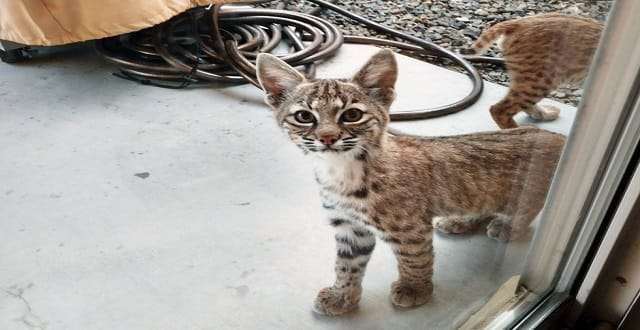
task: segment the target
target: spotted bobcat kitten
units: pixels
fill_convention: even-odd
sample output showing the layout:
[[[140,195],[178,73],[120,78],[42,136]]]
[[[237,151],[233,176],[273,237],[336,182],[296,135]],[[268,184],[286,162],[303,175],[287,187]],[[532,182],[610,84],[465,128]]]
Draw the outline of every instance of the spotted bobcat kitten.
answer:
[[[361,296],[363,275],[376,242],[374,234],[391,245],[398,262],[399,279],[391,285],[391,301],[395,306],[410,307],[425,304],[432,294],[433,257],[432,234],[434,226],[445,232],[464,233],[488,219],[488,236],[504,241],[522,235],[542,206],[564,139],[561,135],[534,128],[529,128],[447,137],[426,138],[388,135],[385,130],[389,119],[388,110],[393,100],[397,69],[393,53],[387,49],[376,54],[351,80],[307,80],[300,73],[274,56],[262,53],[257,60],[258,79],[266,92],[266,101],[273,109],[277,122],[300,149],[312,159],[315,165],[315,176],[320,187],[322,206],[328,212],[328,223],[335,228],[337,249],[335,284],[319,291],[314,308],[318,313],[337,315],[356,309]]]
[[[510,89],[507,95],[490,109],[491,115],[500,128],[517,128],[517,124],[512,117],[520,111],[526,112],[532,119],[544,121],[553,120],[559,116],[558,107],[537,105],[537,103],[562,84],[573,83],[580,83],[585,77],[598,44],[603,27],[602,23],[589,18],[559,14],[542,14],[499,23],[485,30],[472,47],[473,52],[480,54],[490,47],[494,41],[502,39],[501,47],[510,79]]]

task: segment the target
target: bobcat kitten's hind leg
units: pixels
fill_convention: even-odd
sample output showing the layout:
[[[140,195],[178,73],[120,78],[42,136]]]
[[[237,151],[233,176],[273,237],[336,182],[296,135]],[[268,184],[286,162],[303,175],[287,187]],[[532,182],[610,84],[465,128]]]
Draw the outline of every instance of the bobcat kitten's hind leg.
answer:
[[[531,63],[525,59],[516,57],[507,61],[507,66],[510,78],[510,86],[507,95],[500,101],[490,108],[490,112],[494,120],[501,129],[512,128],[519,127],[513,118],[517,113],[522,111],[527,113],[531,118],[542,120],[552,120],[558,117],[557,111],[537,106],[538,103],[557,87],[557,81],[551,73],[545,72],[549,67],[547,58],[540,58],[539,62]]]
[[[451,215],[449,216],[439,216],[433,217],[432,222],[433,227],[443,233],[448,234],[458,234],[467,233],[472,231],[476,229],[481,223],[486,221],[488,218],[476,215]]]
[[[517,215],[513,217],[502,215],[496,217],[487,225],[487,236],[494,239],[502,242],[515,241],[522,239],[528,236],[531,231],[529,225],[533,220],[537,214],[537,210],[533,210],[526,213]]]
[[[499,102],[494,105],[490,107],[490,113],[495,123],[502,129],[514,128],[518,127],[518,125],[513,118],[516,114],[522,110],[526,105],[516,103],[518,100],[513,97],[513,93],[511,90],[508,95]]]
[[[511,224],[512,219],[504,215],[496,217],[488,224],[487,229],[487,236],[498,241],[503,242],[508,242],[511,238],[512,227]]]
[[[525,110],[529,117],[535,120],[540,121],[551,121],[556,119],[559,117],[560,109],[557,107],[549,105],[537,105],[527,110]]]

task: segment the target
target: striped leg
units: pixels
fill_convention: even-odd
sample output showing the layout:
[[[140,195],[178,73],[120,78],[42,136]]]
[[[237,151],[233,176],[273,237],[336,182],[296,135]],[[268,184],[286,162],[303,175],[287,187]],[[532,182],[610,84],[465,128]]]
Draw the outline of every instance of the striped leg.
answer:
[[[500,128],[504,129],[518,127],[517,123],[513,120],[513,116],[519,112],[524,111],[532,118],[536,120],[547,121],[556,119],[559,114],[559,109],[552,107],[535,105],[557,87],[558,81],[554,79],[552,67],[554,62],[550,59],[541,58],[536,61],[521,59],[512,59],[508,61],[507,65],[511,79],[510,88],[508,93],[502,100],[491,107],[490,111],[493,118]]]
[[[329,315],[339,315],[354,310],[357,306],[360,300],[362,289],[361,283],[363,278],[368,261],[375,246],[375,236],[368,230],[362,226],[354,224],[352,222],[341,220],[333,220],[332,223],[336,228],[337,232],[335,236],[337,245],[337,257],[335,267],[336,279],[334,285],[323,289],[319,292],[314,305],[314,309],[317,313]]]
[[[502,100],[490,107],[490,112],[492,117],[496,123],[501,129],[516,128],[518,125],[513,118],[517,113],[532,106],[534,104],[529,104],[520,99],[512,86],[507,95]]]
[[[385,240],[391,243],[398,262],[399,279],[392,284],[391,289],[391,298],[392,302],[395,306],[405,308],[417,306],[424,304],[429,301],[433,291],[433,285],[432,281],[434,256],[432,242],[433,231],[430,230],[422,235],[414,235],[395,238],[392,236]]]

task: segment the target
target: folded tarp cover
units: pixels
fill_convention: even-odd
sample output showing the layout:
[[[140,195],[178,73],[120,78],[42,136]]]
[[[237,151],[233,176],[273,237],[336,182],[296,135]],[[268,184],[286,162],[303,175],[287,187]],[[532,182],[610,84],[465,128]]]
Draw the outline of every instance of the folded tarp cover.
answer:
[[[144,29],[163,22],[176,15],[194,7],[218,3],[247,2],[240,0],[0,0],[0,39],[27,45],[40,46],[60,45],[75,42],[102,38]]]

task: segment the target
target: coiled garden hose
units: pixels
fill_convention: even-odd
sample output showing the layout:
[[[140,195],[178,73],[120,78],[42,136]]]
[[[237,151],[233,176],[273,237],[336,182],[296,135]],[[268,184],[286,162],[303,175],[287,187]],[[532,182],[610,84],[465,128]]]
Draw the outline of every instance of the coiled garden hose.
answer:
[[[446,58],[461,67],[467,74],[473,85],[471,92],[461,100],[447,105],[429,109],[395,111],[390,114],[391,120],[410,120],[434,118],[454,113],[467,108],[476,102],[483,90],[483,80],[469,61],[502,64],[500,59],[481,56],[463,56],[424,40],[395,30],[350,12],[328,1],[322,0],[306,0],[319,6],[308,13],[302,13],[283,10],[287,3],[283,0],[277,5],[278,9],[246,8],[231,6],[214,5],[212,11],[202,7],[193,9],[155,27],[138,32],[100,40],[96,44],[97,50],[106,60],[119,66],[118,76],[143,83],[168,88],[183,88],[187,86],[219,82],[224,83],[251,83],[258,87],[255,69],[255,59],[260,52],[273,52],[285,39],[291,48],[281,59],[295,67],[304,67],[308,77],[313,78],[315,74],[315,64],[334,55],[343,43],[368,44],[392,47],[420,54]],[[326,20],[313,15],[324,9],[331,10],[378,32],[403,41],[357,36],[344,36],[338,28]]]

